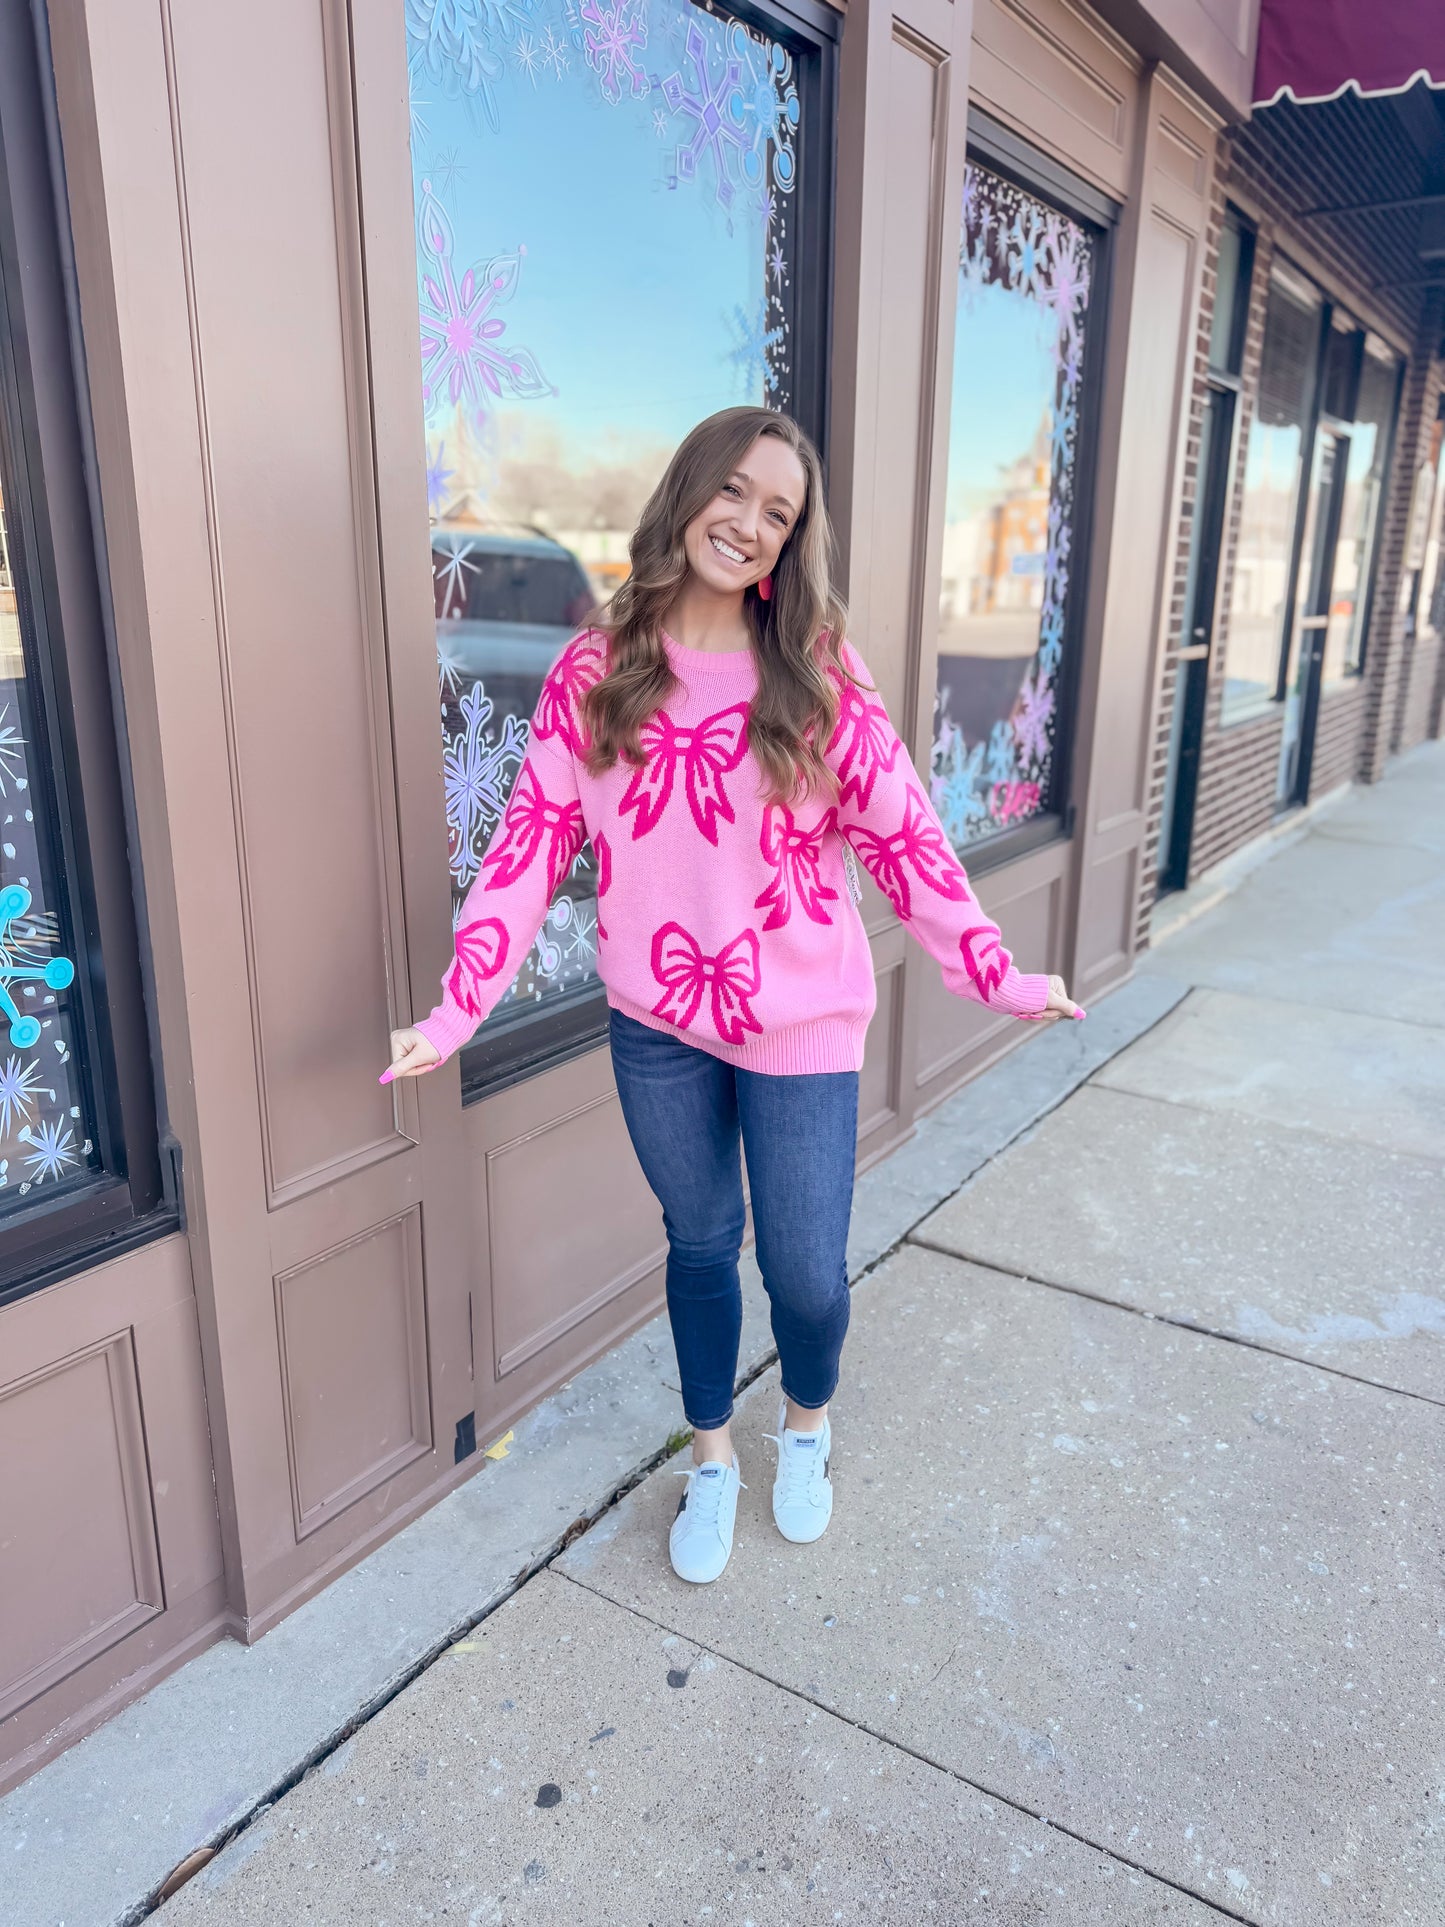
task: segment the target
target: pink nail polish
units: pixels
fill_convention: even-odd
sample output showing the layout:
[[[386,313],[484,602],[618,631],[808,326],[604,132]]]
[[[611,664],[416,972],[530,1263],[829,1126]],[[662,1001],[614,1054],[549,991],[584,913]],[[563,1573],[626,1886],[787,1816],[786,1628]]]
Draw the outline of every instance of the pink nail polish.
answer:
[[[384,1085],[394,1080],[394,1074],[393,1069],[389,1068],[382,1073],[378,1080],[380,1084]]]

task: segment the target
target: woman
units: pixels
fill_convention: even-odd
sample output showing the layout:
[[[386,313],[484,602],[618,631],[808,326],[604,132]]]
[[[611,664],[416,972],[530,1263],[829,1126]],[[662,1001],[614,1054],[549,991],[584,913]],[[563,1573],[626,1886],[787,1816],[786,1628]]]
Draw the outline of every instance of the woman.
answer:
[[[644,511],[630,548],[632,572],[593,627],[572,640],[548,676],[535,710],[527,759],[462,911],[440,1005],[416,1026],[393,1033],[391,1077],[427,1072],[459,1048],[502,996],[533,941],[555,890],[589,838],[598,862],[598,952],[619,1098],[642,1169],[662,1206],[668,1241],[666,1295],[694,1452],[669,1540],[673,1569],[694,1583],[717,1579],[730,1555],[740,1479],[730,1434],[741,1319],[738,1261],[745,1220],[738,1144],[746,1152],[757,1249],[782,1370],[773,1518],[790,1541],[818,1539],[832,1514],[829,1416],[850,1309],[845,1257],[854,1173],[858,1075],[876,991],[869,947],[853,898],[854,851],[960,995],[1021,1018],[1082,1016],[1058,978],[1018,973],[976,900],[858,653],[844,639],[845,612],[830,582],[831,539],[816,450],[788,417],[739,406],[704,420],[683,442]]]

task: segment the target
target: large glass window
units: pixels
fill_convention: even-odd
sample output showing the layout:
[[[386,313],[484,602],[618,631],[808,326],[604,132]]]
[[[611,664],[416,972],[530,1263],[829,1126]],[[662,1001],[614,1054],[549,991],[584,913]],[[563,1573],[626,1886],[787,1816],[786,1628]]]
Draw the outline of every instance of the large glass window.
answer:
[[[1339,525],[1334,554],[1322,671],[1326,688],[1361,670],[1369,608],[1369,591],[1384,477],[1399,385],[1400,361],[1373,337],[1365,344],[1342,484]]]
[[[932,797],[952,841],[960,851],[1057,809],[1066,658],[1080,586],[1076,518],[1091,304],[1097,272],[1097,230],[973,158],[966,169],[962,215],[931,784]]]
[[[102,599],[86,481],[86,412],[76,390],[68,345],[78,321],[66,297],[64,200],[52,178],[43,104],[52,66],[34,38],[44,10],[0,9],[0,1304],[176,1223],[159,1152]]]
[[[1278,694],[1285,615],[1288,604],[1304,436],[1312,408],[1321,333],[1322,297],[1304,280],[1278,265],[1270,277],[1259,380],[1248,428],[1242,493],[1226,634],[1222,715],[1226,722],[1259,713]]]
[[[18,1210],[37,1189],[51,1193],[84,1182],[97,1163],[77,1028],[74,950],[57,853],[59,822],[56,797],[43,752],[44,730],[36,699],[35,636],[28,565],[15,551],[13,519],[0,523],[0,1216]],[[6,506],[13,498],[14,451],[6,435],[0,455],[0,486]]]
[[[823,135],[817,127],[825,44],[792,24],[771,31],[676,0],[533,0],[518,6],[407,0],[420,329],[441,714],[455,907],[471,884],[527,746],[527,722],[548,665],[591,608],[626,576],[629,532],[674,446],[699,418],[741,401],[789,409],[816,432],[815,386],[824,344],[798,337],[810,329],[826,267],[820,254]],[[474,1077],[510,1075],[597,1030],[595,863],[588,849],[561,888],[521,973],[470,1049]]]

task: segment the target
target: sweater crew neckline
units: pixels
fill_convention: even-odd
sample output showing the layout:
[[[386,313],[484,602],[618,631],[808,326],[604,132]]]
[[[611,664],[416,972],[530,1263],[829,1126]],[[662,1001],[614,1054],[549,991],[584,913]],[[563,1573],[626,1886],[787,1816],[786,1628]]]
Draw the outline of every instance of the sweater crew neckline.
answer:
[[[739,671],[754,664],[752,647],[731,651],[700,650],[683,644],[664,630],[662,636],[664,647],[674,667],[684,667],[693,675],[709,675],[735,677]]]

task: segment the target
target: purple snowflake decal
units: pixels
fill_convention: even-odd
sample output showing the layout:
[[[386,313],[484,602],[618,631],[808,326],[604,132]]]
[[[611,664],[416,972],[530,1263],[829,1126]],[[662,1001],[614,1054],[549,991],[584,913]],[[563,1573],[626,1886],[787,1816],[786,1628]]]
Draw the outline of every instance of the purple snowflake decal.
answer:
[[[506,394],[516,399],[534,399],[554,393],[529,349],[502,345],[506,324],[491,312],[515,293],[524,250],[498,256],[479,268],[468,268],[458,282],[452,257],[453,235],[448,217],[432,191],[429,179],[423,181],[417,240],[424,265],[421,278],[420,306],[424,401],[429,411],[442,401],[469,406],[480,423],[485,418],[492,400]]]
[[[427,474],[428,508],[434,515],[446,499],[448,491],[447,486],[456,471],[445,467],[445,442],[438,443],[434,453],[428,455]]]
[[[751,152],[751,140],[744,134],[741,86],[744,76],[744,62],[735,50],[729,53],[716,77],[711,71],[707,38],[695,20],[689,23],[686,38],[686,58],[693,68],[696,83],[690,88],[679,71],[664,79],[662,90],[670,112],[687,114],[695,123],[691,139],[677,148],[675,160],[676,180],[692,181],[705,157],[712,159],[717,202],[725,211],[731,209],[737,191],[732,169]]]
[[[598,75],[604,96],[615,104],[627,89],[633,98],[643,98],[650,92],[651,82],[636,60],[647,43],[646,0],[591,0],[582,0],[578,14],[583,25],[583,47],[588,63]]]
[[[1040,673],[1037,678],[1026,681],[1020,693],[1013,718],[1014,733],[1022,758],[1029,763],[1042,764],[1048,759],[1051,747],[1050,724],[1055,708],[1055,695],[1046,677]]]

